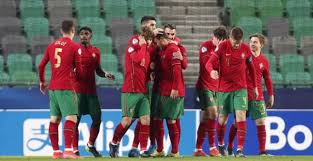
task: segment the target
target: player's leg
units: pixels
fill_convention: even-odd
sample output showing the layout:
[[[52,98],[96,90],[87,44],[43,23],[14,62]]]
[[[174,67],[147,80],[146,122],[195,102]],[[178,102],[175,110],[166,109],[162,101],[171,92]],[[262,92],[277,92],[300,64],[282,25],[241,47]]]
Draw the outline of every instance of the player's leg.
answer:
[[[141,101],[139,101],[136,107],[138,111],[138,115],[141,125],[139,130],[139,134],[140,152],[141,156],[146,157],[150,156],[146,150],[147,150],[147,147],[150,130],[150,104],[147,95],[142,94],[142,96]]]
[[[219,111],[217,127],[216,128],[218,140],[218,147],[219,153],[223,156],[227,156],[226,147],[224,142],[224,138],[225,134],[226,126],[228,119],[228,114],[232,112],[231,109],[232,108],[231,103],[231,93],[229,92],[219,92],[217,93],[218,107],[218,113]]]
[[[201,113],[201,118],[200,123],[198,127],[197,134],[196,147],[195,151],[194,156],[206,156],[206,155],[202,148],[203,143],[205,139],[206,133],[207,130],[208,132],[208,117],[209,117],[207,112],[202,110]]]
[[[164,113],[161,111],[165,109],[163,108],[165,100],[164,97],[157,95],[155,104],[155,108],[153,112],[154,118],[155,135],[156,140],[157,144],[157,148],[155,152],[151,154],[151,156],[156,157],[161,157],[165,156],[165,152],[163,151],[164,145],[164,127],[163,118],[164,118],[162,114]]]
[[[234,121],[231,126],[229,131],[228,140],[228,144],[227,148],[228,156],[234,156],[233,150],[234,142],[235,139],[237,134],[237,130],[236,121]]]
[[[210,148],[210,156],[219,156],[219,152],[216,147],[215,142],[216,128],[217,112],[218,112],[217,109],[216,92],[210,91],[209,93],[209,97],[210,103],[206,111],[207,112],[209,117],[208,118],[208,132],[207,130],[208,136],[208,140]]]
[[[244,153],[243,155],[243,150],[246,138],[246,133],[247,129],[246,124],[246,111],[248,110],[247,97],[247,90],[245,89],[236,91],[233,92],[234,98],[234,108],[236,117],[237,133],[237,141],[238,139],[237,152],[236,157],[245,157]]]
[[[141,124],[140,120],[138,119],[137,118],[137,122],[134,132],[134,137],[131,150],[129,151],[128,156],[129,157],[139,157],[140,155],[140,151],[138,150],[139,142],[139,135]],[[134,118],[133,121],[134,123]]]
[[[81,119],[81,115],[78,115],[77,118],[76,126],[75,127],[73,137],[73,144],[72,142],[73,146],[73,152],[77,155],[79,156],[80,154],[78,146],[80,145],[78,145],[79,139],[79,132],[78,127]]]

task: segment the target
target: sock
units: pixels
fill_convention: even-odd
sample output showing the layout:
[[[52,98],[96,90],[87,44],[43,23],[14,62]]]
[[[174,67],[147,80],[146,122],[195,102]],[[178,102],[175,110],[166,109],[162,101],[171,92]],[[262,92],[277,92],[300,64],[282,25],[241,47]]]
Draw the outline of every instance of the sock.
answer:
[[[73,146],[73,150],[76,151],[78,150],[78,145],[79,137],[79,133],[77,125],[74,127],[73,140],[72,144]]]
[[[92,124],[90,130],[90,135],[88,144],[93,146],[97,137],[98,136],[101,123],[100,121],[96,123],[94,121]]]
[[[170,137],[172,145],[172,149],[171,153],[175,153],[174,154],[178,152],[178,139],[179,133],[178,129],[176,125],[176,123],[172,124],[168,124],[169,132]]]
[[[150,139],[150,143],[151,145],[155,145],[156,143],[156,139],[155,135],[156,135],[155,125],[155,121],[152,117],[151,117],[150,121],[151,119],[150,126],[150,137],[149,135]]]
[[[226,127],[225,125],[220,125],[218,122],[217,124],[217,131],[218,141],[218,145],[224,145],[224,138]]]
[[[164,131],[164,127],[163,120],[155,120],[155,126],[157,146],[157,150],[158,152],[162,152],[163,150],[164,144],[163,146]]]
[[[237,126],[236,128],[235,124],[232,124],[230,128],[228,139],[228,147],[229,149],[233,149],[234,143],[235,138],[237,134]]]
[[[205,133],[207,130],[207,122],[203,121],[201,122],[200,122],[197,132],[197,138],[196,145],[196,149],[202,149],[202,146],[205,139]]]
[[[145,151],[147,148],[148,139],[149,135],[150,127],[149,125],[142,125],[140,126],[139,137],[140,147],[140,151]]]
[[[180,119],[177,119],[176,121],[176,125],[178,129],[178,133],[179,131],[178,136],[179,134],[178,139],[178,145],[180,142],[181,132]]]
[[[72,149],[73,136],[75,127],[76,125],[76,123],[72,121],[68,120],[66,120],[64,124],[64,131],[63,129],[64,137],[65,145],[65,149]]]
[[[117,144],[119,143],[121,139],[124,135],[128,129],[128,127],[126,127],[124,128],[121,123],[115,128],[114,135],[112,141],[113,144]]]
[[[134,134],[134,138],[132,146],[134,148],[138,148],[139,142],[139,134],[141,126],[141,123],[138,119],[135,129]]]
[[[238,143],[237,150],[243,150],[244,144],[245,144],[246,136],[246,121],[239,121],[241,122],[237,122],[237,135]]]
[[[215,146],[215,142],[216,126],[216,119],[209,119],[207,125],[208,123],[207,128],[208,136],[208,140],[210,148],[213,148],[217,146]]]
[[[261,125],[257,126],[257,134],[258,138],[259,146],[260,153],[264,153],[266,151],[265,147],[266,141],[266,132],[265,125]]]
[[[55,151],[59,150],[58,139],[59,139],[58,136],[58,129],[59,123],[54,123],[50,122],[49,127],[49,136],[52,147],[54,151]]]

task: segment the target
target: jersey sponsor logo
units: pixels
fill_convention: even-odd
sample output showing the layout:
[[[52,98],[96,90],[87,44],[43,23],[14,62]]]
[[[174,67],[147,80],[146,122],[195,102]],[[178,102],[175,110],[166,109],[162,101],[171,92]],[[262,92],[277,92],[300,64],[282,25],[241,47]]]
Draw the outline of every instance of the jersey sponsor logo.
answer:
[[[134,50],[134,48],[133,47],[129,47],[128,50],[129,53],[131,54]]]
[[[133,45],[136,45],[139,41],[139,40],[135,38],[135,39],[132,40]]]
[[[81,55],[82,53],[81,49],[79,47],[78,52],[78,54]]]
[[[202,54],[203,53],[207,52],[207,48],[206,47],[202,47],[201,50]]]

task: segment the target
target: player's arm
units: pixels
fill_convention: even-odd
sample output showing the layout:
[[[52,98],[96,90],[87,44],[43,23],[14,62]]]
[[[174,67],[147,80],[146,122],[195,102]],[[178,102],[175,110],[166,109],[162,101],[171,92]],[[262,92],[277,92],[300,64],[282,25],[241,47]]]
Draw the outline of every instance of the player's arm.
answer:
[[[272,80],[271,81],[270,73],[269,68],[270,70],[269,64],[268,62],[264,63],[266,64],[262,74],[263,74],[263,77],[265,82],[265,86],[266,86],[269,97],[268,103],[267,103],[266,107],[269,108],[273,107],[274,103],[274,96]]]
[[[178,98],[179,94],[178,92],[178,88],[181,82],[180,80],[182,79],[182,69],[181,60],[178,59],[173,56],[172,59],[171,65],[172,65],[173,81],[172,85],[172,89],[170,97],[173,99],[174,99]],[[175,51],[171,53],[173,53],[173,54],[177,51]]]
[[[41,93],[45,94],[46,89],[48,86],[45,82],[45,67],[46,65],[49,61],[49,47],[48,47],[45,52],[44,55],[44,56],[41,61],[38,67],[38,70],[40,82],[40,89]]]
[[[181,45],[177,45],[179,46],[179,51],[175,52],[173,55],[174,57],[180,60],[181,60],[182,68],[182,69],[186,70],[184,69],[187,69],[188,60],[187,59],[186,49]],[[172,41],[174,42],[178,43],[176,41]]]
[[[147,50],[147,45],[145,39],[141,36],[138,37],[140,38],[134,38],[128,48],[128,51],[126,51],[130,54],[130,58],[133,59],[131,60],[138,63],[142,61],[148,49]]]
[[[222,43],[218,45],[215,50],[211,55],[205,66],[206,70],[209,72],[212,79],[217,79],[219,78],[219,74],[217,70],[214,70],[213,65],[214,64],[218,64],[219,62],[217,61],[221,58],[220,57],[224,51],[225,50],[224,43]]]
[[[252,61],[252,55],[250,55],[246,60],[247,67],[249,71],[251,77],[254,90],[254,97],[257,98],[259,94],[258,93],[257,85],[256,80],[256,74],[254,65]]]

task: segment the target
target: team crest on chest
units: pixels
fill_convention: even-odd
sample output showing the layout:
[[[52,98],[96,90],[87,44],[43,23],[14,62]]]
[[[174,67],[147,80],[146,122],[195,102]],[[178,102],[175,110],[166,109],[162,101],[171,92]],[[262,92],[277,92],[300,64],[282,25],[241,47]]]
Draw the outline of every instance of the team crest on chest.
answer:
[[[81,49],[79,47],[78,52],[78,54],[81,55],[82,53]]]
[[[96,58],[96,54],[94,53],[92,53],[92,57],[95,58]]]
[[[243,60],[245,57],[245,53],[242,53],[241,56]]]

